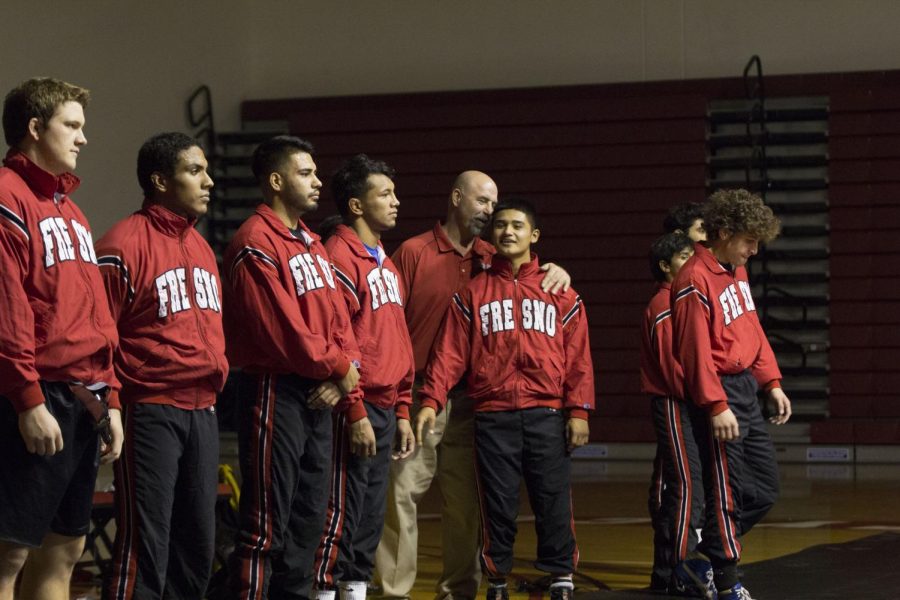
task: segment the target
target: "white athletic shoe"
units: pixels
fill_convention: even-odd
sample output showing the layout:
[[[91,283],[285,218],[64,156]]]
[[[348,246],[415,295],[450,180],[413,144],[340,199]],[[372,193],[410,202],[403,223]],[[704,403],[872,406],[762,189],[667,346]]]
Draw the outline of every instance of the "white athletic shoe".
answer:
[[[340,592],[340,600],[366,600],[367,586],[367,582],[363,581],[343,581],[338,583],[338,587]]]
[[[335,600],[336,593],[334,589],[329,590],[316,590],[316,600]]]

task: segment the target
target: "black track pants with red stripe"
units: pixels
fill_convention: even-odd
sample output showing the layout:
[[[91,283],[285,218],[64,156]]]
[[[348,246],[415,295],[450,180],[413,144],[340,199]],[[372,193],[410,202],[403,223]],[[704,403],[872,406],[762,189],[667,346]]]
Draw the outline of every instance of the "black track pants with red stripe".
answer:
[[[535,521],[538,544],[535,568],[553,574],[571,574],[577,566],[578,554],[575,538],[570,485],[570,459],[566,450],[566,416],[562,410],[537,407],[523,410],[495,412],[475,412],[475,442],[477,473],[477,484],[481,505],[483,537],[482,564],[489,577],[505,576],[511,571],[519,501],[520,481],[524,479]]]
[[[233,598],[251,599],[307,597],[310,591],[312,567],[325,516],[331,456],[332,420],[331,410],[312,410],[307,405],[308,393],[320,383],[293,375],[255,374],[242,373],[239,377],[238,391],[241,404],[241,417],[238,435],[242,482],[240,502],[240,528],[229,564],[229,585]]]
[[[376,438],[376,453],[375,457],[363,458],[350,453],[351,426],[343,413],[335,416],[333,471],[331,477],[331,493],[325,527],[316,557],[314,575],[317,589],[327,589],[342,581],[369,581],[374,565],[374,556],[383,531],[392,447],[396,426],[395,408],[382,408],[366,403],[365,407]]]
[[[671,574],[671,569],[698,545],[696,531],[702,521],[703,505],[703,490],[700,457],[691,422],[688,406],[682,401],[669,397],[656,397],[651,399],[651,409],[657,440],[657,451],[651,482],[648,505],[654,532],[654,559],[653,570],[654,578],[661,582],[667,582]]]
[[[692,408],[692,421],[700,450],[703,472],[705,499],[705,522],[698,550],[706,554],[715,567],[740,560],[742,548],[739,539],[767,514],[776,501],[779,492],[778,469],[774,448],[757,396],[758,384],[749,371],[720,377],[728,399],[728,404],[739,424],[740,436],[737,440],[722,442],[713,439],[708,413]]]
[[[187,410],[160,404],[125,405],[123,419],[125,439],[122,455],[114,466],[117,529],[110,580],[106,583],[105,598],[112,600],[165,598],[191,600],[203,597],[210,576],[214,552],[219,445],[217,420],[214,409]]]

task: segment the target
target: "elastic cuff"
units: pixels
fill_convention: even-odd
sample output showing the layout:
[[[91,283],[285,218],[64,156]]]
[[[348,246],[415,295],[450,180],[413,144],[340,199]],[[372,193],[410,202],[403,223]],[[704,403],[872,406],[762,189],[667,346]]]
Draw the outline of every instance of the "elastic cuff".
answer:
[[[119,396],[119,390],[111,389],[107,397],[108,406],[112,409],[121,409],[121,404]]]
[[[395,408],[395,412],[396,418],[403,419],[409,421],[410,419],[409,404],[397,404]]]
[[[576,408],[572,408],[567,411],[568,418],[575,418],[587,421],[589,417],[589,414],[587,410]]]
[[[429,407],[435,410],[436,413],[440,413],[442,409],[438,402],[431,398],[426,398],[421,400],[421,407]]]
[[[337,380],[342,379],[349,371],[351,365],[350,361],[342,357],[335,367],[332,372],[332,379]]]
[[[368,417],[368,414],[363,400],[359,400],[349,405],[346,409],[347,418],[352,423],[354,423]]]
[[[721,400],[709,404],[707,409],[710,416],[715,416],[728,410],[729,408],[728,404],[726,400]]]
[[[769,392],[774,389],[781,389],[781,380],[775,379],[767,383],[764,387],[764,392]]]
[[[14,409],[17,413],[21,413],[33,408],[45,402],[45,399],[39,383],[35,381],[29,382],[22,386],[8,392],[7,396],[12,404]]]

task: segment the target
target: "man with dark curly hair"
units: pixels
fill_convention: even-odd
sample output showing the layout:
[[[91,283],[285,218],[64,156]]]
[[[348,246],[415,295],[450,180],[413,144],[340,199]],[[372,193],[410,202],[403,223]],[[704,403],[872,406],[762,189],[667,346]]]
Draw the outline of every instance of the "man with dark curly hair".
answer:
[[[673,284],[674,352],[684,371],[685,394],[692,404],[692,423],[700,451],[706,500],[705,524],[697,551],[710,559],[715,579],[711,581],[691,566],[702,561],[688,559],[676,567],[676,575],[707,598],[750,600],[750,595],[738,580],[737,565],[742,549],[739,537],[747,533],[770,509],[778,496],[778,475],[774,449],[756,394],[761,387],[776,410],[769,421],[780,426],[791,417],[791,404],[780,385],[781,375],[773,352],[758,319],[745,266],[750,257],[756,254],[760,243],[770,242],[780,232],[780,222],[759,197],[745,190],[721,190],[712,194],[702,211],[708,242],[695,245],[695,254],[680,271]]]

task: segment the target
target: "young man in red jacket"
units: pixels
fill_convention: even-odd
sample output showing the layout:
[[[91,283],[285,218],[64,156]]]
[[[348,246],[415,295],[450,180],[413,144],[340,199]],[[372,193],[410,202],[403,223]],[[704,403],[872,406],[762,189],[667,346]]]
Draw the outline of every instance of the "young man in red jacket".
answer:
[[[317,208],[321,186],[309,142],[290,136],[279,136],[261,144],[253,154],[253,170],[265,200],[238,230],[224,256],[228,279],[225,318],[228,354],[232,366],[242,369],[238,386],[241,416],[238,435],[242,478],[239,532],[231,562],[231,592],[243,600],[269,596],[283,598],[307,597],[311,592],[312,568],[326,514],[332,443],[332,407],[352,406],[362,401],[358,389],[360,354],[328,254],[317,236],[309,230],[300,217]]]
[[[700,458],[693,432],[688,408],[684,402],[683,371],[672,352],[671,284],[680,269],[694,252],[692,239],[683,233],[667,233],[653,242],[650,252],[650,270],[658,285],[657,290],[645,310],[641,325],[641,390],[650,396],[652,414],[657,440],[657,449],[650,489],[649,506],[654,535],[654,558],[650,586],[653,591],[683,593],[685,585],[672,577],[673,569],[686,559],[697,543],[697,529],[702,511],[702,491]]]
[[[336,586],[343,600],[364,600],[383,526],[392,446],[396,437],[396,459],[406,458],[416,446],[409,420],[409,410],[414,373],[413,352],[404,316],[404,301],[397,269],[380,244],[381,234],[395,227],[399,204],[392,179],[395,172],[388,165],[359,154],[346,161],[332,178],[332,194],[345,224],[338,225],[325,244],[331,258],[363,360],[359,382],[364,400],[337,414],[334,423],[334,452],[329,509],[314,571],[319,600],[334,600]]]
[[[778,426],[788,421],[792,405],[780,386],[781,373],[758,318],[745,266],[750,257],[757,253],[759,244],[770,241],[778,235],[781,224],[760,198],[745,190],[724,190],[714,193],[704,205],[703,216],[708,242],[695,245],[695,254],[680,271],[672,286],[674,352],[684,371],[685,396],[692,404],[692,419],[703,468],[706,512],[702,538],[697,550],[708,556],[713,566],[715,590],[697,588],[709,598],[748,600],[749,594],[738,580],[737,566],[742,550],[738,537],[747,533],[770,509],[778,496],[778,473],[774,450],[757,397],[757,389],[764,389],[775,409],[770,421]]]
[[[580,297],[571,289],[557,296],[542,290],[537,257],[531,253],[531,245],[539,239],[534,207],[525,200],[508,200],[497,205],[491,225],[491,239],[497,251],[490,269],[473,280],[463,292],[453,297],[427,367],[424,386],[420,392],[422,406],[416,418],[416,440],[422,444],[425,431],[433,426],[437,411],[446,404],[448,392],[466,372],[468,393],[475,405],[475,444],[478,490],[481,498],[483,538],[482,564],[490,582],[487,597],[491,600],[507,599],[506,577],[512,568],[520,479],[524,477],[535,514],[539,548],[535,567],[552,575],[550,593],[553,600],[570,599],[573,591],[572,576],[578,561],[571,504],[569,452],[588,442],[588,412],[594,408],[594,384],[586,315]]]
[[[207,171],[207,161],[196,140],[182,133],[164,133],[149,138],[140,149],[137,162],[138,179],[144,194],[143,208],[114,225],[97,244],[97,254],[111,310],[117,321],[120,341],[115,364],[122,386],[126,440],[122,458],[115,465],[117,525],[112,572],[105,596],[110,599],[202,598],[210,575],[214,550],[218,452],[218,429],[214,403],[227,375],[219,273],[213,251],[194,226],[207,211],[213,182]]]
[[[384,531],[376,555],[377,580],[387,597],[408,597],[416,580],[418,543],[417,504],[435,480],[439,481],[443,500],[441,513],[442,569],[435,586],[435,600],[471,600],[477,593],[481,581],[479,511],[474,470],[472,402],[462,384],[450,391],[447,405],[437,418],[434,435],[405,460],[392,462]],[[453,295],[464,290],[472,279],[490,266],[495,249],[480,237],[497,204],[498,188],[493,179],[483,172],[468,169],[454,179],[448,199],[446,217],[430,229],[403,242],[393,255],[405,294],[405,316],[413,347],[416,369],[412,413],[418,410],[416,389],[420,387],[430,352]],[[540,267],[546,274],[541,287],[554,293],[569,286],[570,276],[561,268],[548,262]]]
[[[117,334],[105,297],[88,221],[69,196],[80,184],[72,172],[86,140],[83,131],[88,90],[59,80],[42,78],[25,81],[7,95],[3,107],[3,130],[10,149],[0,170],[0,293],[5,301],[0,316],[0,525],[0,600],[12,600],[16,576],[29,556],[20,591],[21,598],[68,598],[71,571],[81,556],[89,527],[99,448],[105,463],[116,459],[121,449],[122,436],[116,379],[112,363]]]

